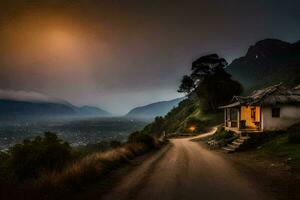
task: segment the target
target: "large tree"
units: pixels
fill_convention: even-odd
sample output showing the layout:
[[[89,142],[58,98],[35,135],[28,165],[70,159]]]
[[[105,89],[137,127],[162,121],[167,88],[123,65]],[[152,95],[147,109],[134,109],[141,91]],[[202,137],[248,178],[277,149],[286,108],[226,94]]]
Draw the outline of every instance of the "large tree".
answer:
[[[220,58],[217,54],[209,54],[211,55],[202,56],[192,63],[191,73],[189,76],[185,75],[182,80],[178,91],[189,94],[196,93],[200,100],[204,111],[217,111],[218,106],[226,104],[231,100],[234,95],[239,95],[242,91],[242,87],[240,83],[232,79],[230,74],[224,71],[228,64],[224,58]]]

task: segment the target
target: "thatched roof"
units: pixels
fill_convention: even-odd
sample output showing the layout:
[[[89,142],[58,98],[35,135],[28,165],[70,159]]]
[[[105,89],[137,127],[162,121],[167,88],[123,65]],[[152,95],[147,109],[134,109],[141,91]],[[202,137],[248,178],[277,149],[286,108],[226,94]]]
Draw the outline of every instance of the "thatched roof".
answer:
[[[294,87],[293,92],[300,95],[300,83],[298,86]]]
[[[236,106],[245,105],[249,106],[254,105],[274,105],[283,104],[300,105],[300,91],[297,89],[292,89],[292,90],[285,87],[280,83],[281,84],[274,85],[263,89],[257,90],[256,90],[249,96],[243,97],[239,96],[235,96],[233,99],[233,103],[225,106],[219,107],[221,108],[238,107]]]

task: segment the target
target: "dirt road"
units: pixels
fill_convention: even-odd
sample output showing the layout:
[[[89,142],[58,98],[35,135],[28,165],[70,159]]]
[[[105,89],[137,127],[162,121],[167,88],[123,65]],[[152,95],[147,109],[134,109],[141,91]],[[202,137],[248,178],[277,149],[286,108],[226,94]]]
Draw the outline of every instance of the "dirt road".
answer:
[[[193,138],[185,138],[181,139],[172,139],[171,144],[164,148],[144,162],[120,181],[104,198],[105,200],[126,199],[156,200],[183,199],[206,199],[213,200],[217,199],[244,200],[250,200],[267,199],[264,194],[258,191],[255,184],[251,182],[244,177],[226,160],[216,153],[205,149],[198,143],[191,141]],[[201,137],[214,133],[212,132],[197,137]]]

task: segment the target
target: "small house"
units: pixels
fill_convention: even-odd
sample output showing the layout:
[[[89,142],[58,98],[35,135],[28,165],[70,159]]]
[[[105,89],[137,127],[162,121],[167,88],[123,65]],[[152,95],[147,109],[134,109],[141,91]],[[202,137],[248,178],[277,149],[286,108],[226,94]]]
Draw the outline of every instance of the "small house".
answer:
[[[296,88],[292,89],[288,89],[281,84],[271,86],[263,89],[254,91],[250,96],[243,97],[239,96],[235,96],[231,104],[220,107],[220,108],[224,109],[224,125],[226,130],[230,130],[234,131],[238,133],[247,132],[254,132],[273,131],[284,130],[296,123],[300,122],[300,91]]]

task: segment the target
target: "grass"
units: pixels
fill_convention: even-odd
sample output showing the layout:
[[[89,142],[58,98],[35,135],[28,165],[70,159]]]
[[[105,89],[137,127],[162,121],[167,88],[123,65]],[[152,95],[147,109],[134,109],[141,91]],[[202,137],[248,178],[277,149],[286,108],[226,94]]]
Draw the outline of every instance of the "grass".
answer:
[[[290,127],[287,131],[280,134],[280,133],[275,134],[275,136],[270,138],[264,143],[261,146],[258,150],[258,153],[263,156],[267,156],[272,158],[278,160],[285,162],[295,171],[300,173],[300,123],[299,123]]]
[[[95,182],[100,180],[107,174],[113,170],[119,167],[123,164],[128,163],[132,159],[147,152],[149,149],[146,145],[142,144],[128,144],[123,146],[106,152],[96,153],[92,154],[81,159],[75,162],[68,166],[63,170],[58,172],[54,172],[43,174],[41,177],[30,184],[25,189],[25,193],[32,197],[32,194],[34,194],[39,198],[48,198],[55,199],[55,197],[67,196],[68,192],[79,191],[83,189],[89,185]]]
[[[223,128],[225,127],[218,127],[218,129],[215,134],[211,135],[213,136],[206,137],[201,139],[202,142],[206,142],[209,146],[210,149],[218,149],[225,146],[230,143],[238,137],[231,131],[227,131]]]
[[[297,144],[289,142],[288,134],[282,134],[277,136],[276,136],[268,141],[262,145],[261,146],[257,151],[260,155],[269,157],[283,161],[288,162],[288,163],[292,168],[293,169],[299,172],[300,172],[300,143]]]

